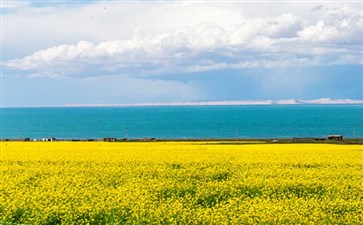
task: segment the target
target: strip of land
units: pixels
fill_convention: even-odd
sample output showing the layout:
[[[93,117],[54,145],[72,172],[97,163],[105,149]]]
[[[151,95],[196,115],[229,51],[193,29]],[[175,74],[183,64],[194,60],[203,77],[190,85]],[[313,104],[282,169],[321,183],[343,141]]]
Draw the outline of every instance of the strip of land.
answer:
[[[88,138],[60,139],[51,137],[53,138],[32,139],[28,138],[21,139],[17,138],[6,138],[0,139],[0,141],[5,142],[69,142],[210,142],[224,144],[255,144],[253,143],[262,144],[271,144],[306,143],[329,144],[363,144],[363,138],[345,138],[340,140],[338,139],[333,139],[314,137],[308,137],[286,138],[201,138],[179,139],[168,139],[146,138],[129,139],[123,138],[115,138],[111,137],[103,138]]]

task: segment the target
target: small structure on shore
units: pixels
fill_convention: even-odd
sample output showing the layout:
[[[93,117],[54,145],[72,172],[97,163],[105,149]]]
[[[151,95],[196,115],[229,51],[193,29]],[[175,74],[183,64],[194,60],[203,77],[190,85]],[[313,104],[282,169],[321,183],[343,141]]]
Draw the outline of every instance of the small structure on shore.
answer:
[[[103,138],[103,141],[106,142],[115,142],[118,140],[116,138],[108,137],[107,138]]]
[[[139,141],[147,141],[145,142],[151,141],[155,141],[155,138],[141,138],[143,139],[139,139]]]
[[[343,140],[343,136],[341,135],[328,135],[326,139],[329,140],[333,140],[342,141]]]
[[[42,138],[42,141],[45,142],[51,142],[56,140],[56,138],[52,137],[50,138]]]

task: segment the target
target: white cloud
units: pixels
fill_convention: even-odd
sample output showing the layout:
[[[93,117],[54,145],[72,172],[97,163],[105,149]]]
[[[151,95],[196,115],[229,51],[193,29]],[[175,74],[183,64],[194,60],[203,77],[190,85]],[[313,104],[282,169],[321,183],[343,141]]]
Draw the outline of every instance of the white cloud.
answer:
[[[303,21],[298,17],[295,15],[291,13],[287,13],[280,16],[273,21],[268,23],[264,26],[260,32],[260,34],[268,37],[275,38],[288,38],[295,37],[297,32],[301,29],[303,25]]]
[[[39,7],[32,5],[11,12],[3,15],[3,42],[7,52],[15,52],[19,57],[32,52],[47,48],[64,44],[76,43],[81,40],[85,40],[97,43],[113,40],[121,40],[132,39],[136,30],[141,35],[145,37],[157,35],[161,33],[172,33],[186,27],[193,27],[204,22],[220,23],[228,25],[239,23],[241,20],[240,7],[234,8],[229,4],[214,3],[170,2],[142,2],[138,1],[134,2],[114,1],[97,1],[87,4],[81,4],[76,1],[57,2],[53,6],[50,0],[45,6]]]
[[[356,44],[361,45],[363,42],[361,36],[363,32],[363,18],[361,12],[349,11],[342,9],[338,11],[334,10],[327,18],[323,20],[319,20],[316,24],[306,27],[302,30],[298,32],[299,36],[304,39],[313,42],[322,43],[345,44],[349,44],[351,45]]]
[[[184,18],[187,22],[172,28],[168,25],[156,28],[157,32],[146,32],[146,28],[134,30],[132,35],[121,35],[117,40],[91,41],[84,38],[74,44],[64,44],[38,51],[24,57],[6,61],[5,66],[10,69],[21,70],[28,70],[40,76],[60,76],[89,77],[116,74],[136,76],[151,76],[176,73],[186,73],[211,70],[264,67],[266,68],[298,66],[344,64],[361,64],[362,41],[359,37],[363,32],[363,17],[361,12],[343,8],[335,8],[331,10],[327,8],[317,7],[313,11],[324,10],[326,15],[318,20],[310,22],[306,19],[289,12],[269,19],[253,19],[241,18],[233,23],[228,21],[226,14],[232,8],[219,8],[212,4],[208,6],[193,5],[192,10],[204,8],[209,10],[200,17]],[[163,18],[171,16],[169,11],[162,13],[160,8],[137,4],[136,6],[154,10],[150,16],[161,12]],[[102,19],[102,13],[95,10],[101,4],[96,4],[82,10]],[[170,5],[178,8],[178,13],[186,11],[191,3],[174,3]],[[131,20],[142,20],[139,24],[149,24],[144,17],[134,17],[127,13]],[[164,3],[160,5],[162,9],[171,9],[169,4]],[[127,12],[117,5],[112,9],[121,12]],[[127,28],[127,23],[119,23],[121,31],[124,24]],[[109,23],[109,18],[104,16],[105,24]],[[219,19],[211,18],[212,13]]]

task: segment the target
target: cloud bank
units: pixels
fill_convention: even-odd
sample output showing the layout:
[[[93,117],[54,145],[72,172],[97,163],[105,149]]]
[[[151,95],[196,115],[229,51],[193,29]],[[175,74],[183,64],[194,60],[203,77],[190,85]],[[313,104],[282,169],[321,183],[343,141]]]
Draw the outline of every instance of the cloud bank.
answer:
[[[273,18],[263,19],[246,18],[235,24],[220,23],[207,21],[194,26],[187,26],[167,32],[144,34],[136,30],[131,38],[97,42],[86,40],[79,41],[74,44],[63,44],[37,51],[24,57],[8,60],[4,64],[7,69],[29,71],[33,76],[64,77],[91,77],[109,75],[122,75],[148,77],[216,70],[254,68],[273,68],[297,66],[305,66],[362,64],[362,50],[363,16],[361,11],[341,7],[333,8],[318,6],[311,10],[315,13],[322,13],[324,17],[312,21],[290,12],[284,13]]]

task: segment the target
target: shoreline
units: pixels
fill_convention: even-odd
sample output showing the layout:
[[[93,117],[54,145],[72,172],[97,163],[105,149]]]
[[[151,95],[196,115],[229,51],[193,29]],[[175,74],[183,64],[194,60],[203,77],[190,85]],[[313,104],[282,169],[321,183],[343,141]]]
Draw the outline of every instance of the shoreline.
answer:
[[[307,143],[312,144],[363,144],[363,138],[345,138],[342,140],[328,140],[324,138],[302,137],[298,137],[296,138],[239,138],[235,139],[231,138],[211,138],[179,139],[163,139],[149,138],[129,139],[121,138],[123,139],[113,138],[91,138],[85,139],[81,138],[77,139],[62,139],[50,138],[46,140],[42,139],[32,140],[27,138],[23,139],[16,139],[4,138],[0,139],[0,142],[59,142],[97,142],[120,143],[128,143],[133,142],[133,143],[156,142],[196,142],[194,143],[203,142],[212,142],[218,144],[297,144],[301,143],[303,144]]]

